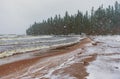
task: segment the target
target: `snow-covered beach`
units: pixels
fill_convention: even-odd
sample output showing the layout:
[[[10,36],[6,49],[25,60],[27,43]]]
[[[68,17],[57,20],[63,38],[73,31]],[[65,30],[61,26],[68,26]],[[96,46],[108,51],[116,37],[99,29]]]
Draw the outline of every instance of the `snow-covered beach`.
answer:
[[[87,79],[107,79],[105,78],[110,79],[120,79],[120,74],[119,76],[120,72],[120,37],[119,35],[116,35],[112,36],[97,36],[93,38],[95,38],[94,41],[98,41],[102,43],[100,43],[96,46],[93,46],[87,47],[86,53],[90,54],[93,53],[97,54],[97,57],[95,61],[91,62],[89,66],[87,68],[87,72],[89,73],[89,77],[88,75]]]
[[[118,35],[109,35],[107,36],[90,36],[85,38],[79,38],[80,41],[72,45],[64,46],[64,44],[61,44],[65,47],[62,47],[62,46],[55,49],[47,50],[49,51],[44,51],[44,53],[38,53],[41,51],[31,51],[30,55],[28,56],[29,55],[25,53],[21,54],[23,55],[19,54],[1,59],[2,61],[6,60],[5,61],[9,60],[9,62],[8,64],[7,62],[5,63],[0,65],[0,79],[86,79],[84,78],[89,79],[120,79],[120,75],[119,77],[120,71],[120,36]],[[11,57],[17,57],[19,58],[15,60],[17,61],[10,61],[10,60],[14,59]],[[20,56],[23,59],[19,59]]]

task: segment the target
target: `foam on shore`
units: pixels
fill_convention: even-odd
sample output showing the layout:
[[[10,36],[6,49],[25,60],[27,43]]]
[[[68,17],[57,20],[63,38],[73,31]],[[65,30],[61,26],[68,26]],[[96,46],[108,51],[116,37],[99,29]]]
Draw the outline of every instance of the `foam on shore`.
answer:
[[[79,39],[83,39],[79,37],[76,37],[74,41],[68,42],[65,43],[65,42],[57,44],[49,45],[36,46],[32,46],[23,48],[19,48],[11,50],[4,51],[0,53],[0,58],[2,58],[14,55],[14,54],[23,53],[31,51],[39,50],[46,49],[52,49],[64,46],[68,46],[79,42],[81,40]],[[59,39],[57,40],[63,41],[65,40],[61,40]],[[53,40],[52,39],[52,43],[53,41],[56,42],[56,39],[55,41]]]

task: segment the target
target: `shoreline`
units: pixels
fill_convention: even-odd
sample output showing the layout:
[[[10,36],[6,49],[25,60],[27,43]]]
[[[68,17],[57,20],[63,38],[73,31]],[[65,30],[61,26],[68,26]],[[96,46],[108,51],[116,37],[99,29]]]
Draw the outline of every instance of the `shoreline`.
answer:
[[[18,53],[14,53],[13,55],[7,56],[0,58],[0,65],[3,65],[8,63],[11,63],[16,61],[21,61],[22,60],[30,59],[33,58],[37,56],[38,57],[38,54],[40,54],[40,55],[44,55],[45,53],[48,53],[48,52],[56,52],[54,50],[60,50],[61,48],[62,50],[68,47],[70,47],[75,45],[78,44],[80,42],[80,40],[82,40],[81,38],[80,40],[77,41],[72,43],[67,43],[64,45],[53,46],[48,48],[38,49],[38,50],[31,50],[31,51],[21,52],[21,53],[18,52]],[[12,59],[12,61],[7,61]],[[25,57],[25,55],[28,57]],[[5,61],[3,62],[3,61]],[[84,38],[83,38],[84,39]],[[6,62],[5,62],[6,61]]]
[[[31,52],[45,50],[49,50],[58,48],[70,46],[77,43],[82,39],[85,39],[83,38],[77,37],[76,41],[72,42],[64,43],[51,45],[50,46],[48,45],[49,46],[44,46],[32,47],[19,49],[15,49],[13,50],[0,52],[0,59],[6,58],[12,56],[19,54],[22,54]],[[18,43],[18,45],[19,45],[19,44]]]
[[[0,65],[0,77],[3,79],[7,79],[7,78],[11,79],[12,78],[16,78],[13,76],[9,76],[15,74],[16,74],[17,71],[20,75],[20,72],[24,71],[27,67],[28,68],[33,65],[39,62],[40,61],[45,62],[44,60],[51,58],[57,57],[58,55],[58,59],[55,59],[57,60],[61,61],[61,59],[59,60],[59,55],[60,56],[63,56],[68,54],[68,57],[70,53],[73,54],[73,55],[75,54],[70,52],[72,52],[75,51],[80,48],[84,48],[84,45],[92,41],[88,38],[83,38],[85,39],[82,39],[79,43],[68,46],[61,47],[54,49],[52,49],[46,52],[42,53],[39,52],[41,51],[34,52],[36,51],[32,52],[31,52],[33,56],[29,57],[31,58],[19,60],[18,61],[14,61],[10,63],[5,63],[7,64]],[[80,71],[82,69],[83,72],[84,70],[84,74],[82,76],[81,74],[81,78],[86,78],[84,77],[88,75],[88,74],[85,69],[85,65],[86,67],[88,64],[81,63],[79,64],[74,64],[70,66],[70,68],[68,66],[68,69],[74,68],[75,67],[81,67],[83,68],[80,68],[80,70],[78,69],[79,73]],[[92,57],[83,59],[83,60],[80,61],[82,62],[90,62],[94,60],[95,59],[94,54]],[[66,71],[70,71],[65,69],[63,70],[65,70],[64,74],[65,72],[70,74],[70,73]],[[53,60],[51,62],[53,61],[53,64],[55,60]],[[64,61],[67,57],[64,59],[63,59]],[[76,72],[77,70],[76,68],[75,68]],[[71,73],[71,75],[73,74],[75,73]],[[48,63],[52,64],[49,62],[48,62]],[[57,61],[56,63],[58,63]],[[74,74],[73,76],[75,76]],[[80,75],[78,76],[80,77]],[[61,58],[63,57],[60,57]]]

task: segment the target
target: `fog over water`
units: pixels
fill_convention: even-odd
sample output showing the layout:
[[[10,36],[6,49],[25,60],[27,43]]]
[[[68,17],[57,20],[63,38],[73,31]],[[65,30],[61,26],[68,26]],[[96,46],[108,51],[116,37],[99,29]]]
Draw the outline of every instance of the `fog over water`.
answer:
[[[116,0],[4,0],[0,0],[0,34],[25,34],[25,30],[36,21],[36,22],[40,22],[44,19],[46,19],[50,17],[55,15],[56,14],[61,14],[63,16],[65,12],[66,11],[67,11],[71,14],[75,14],[76,13],[78,9],[83,12],[86,12],[84,11],[88,10],[90,11],[93,5],[95,8],[95,9],[99,7],[99,6],[103,4],[104,6],[105,7],[109,5],[113,5]],[[120,4],[120,0],[117,0],[119,2]]]

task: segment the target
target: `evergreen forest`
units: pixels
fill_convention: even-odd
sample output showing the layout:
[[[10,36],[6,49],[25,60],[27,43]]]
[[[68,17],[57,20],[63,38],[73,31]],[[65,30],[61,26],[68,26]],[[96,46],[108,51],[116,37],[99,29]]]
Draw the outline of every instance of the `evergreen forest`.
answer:
[[[120,4],[116,1],[114,5],[112,6],[110,5],[106,8],[102,7],[104,6],[102,5],[97,9],[95,11],[93,6],[90,12],[92,13],[88,13],[88,11],[85,12],[87,13],[81,13],[83,12],[79,11],[79,9],[77,13],[73,15],[68,15],[70,14],[66,11],[64,16],[62,18],[60,14],[59,15],[55,15],[55,17],[51,17],[46,20],[41,21],[43,22],[36,23],[36,22],[32,25],[26,30],[27,35],[60,35],[77,34],[86,33],[88,35],[105,35],[109,34],[113,35],[116,34],[120,34]]]

